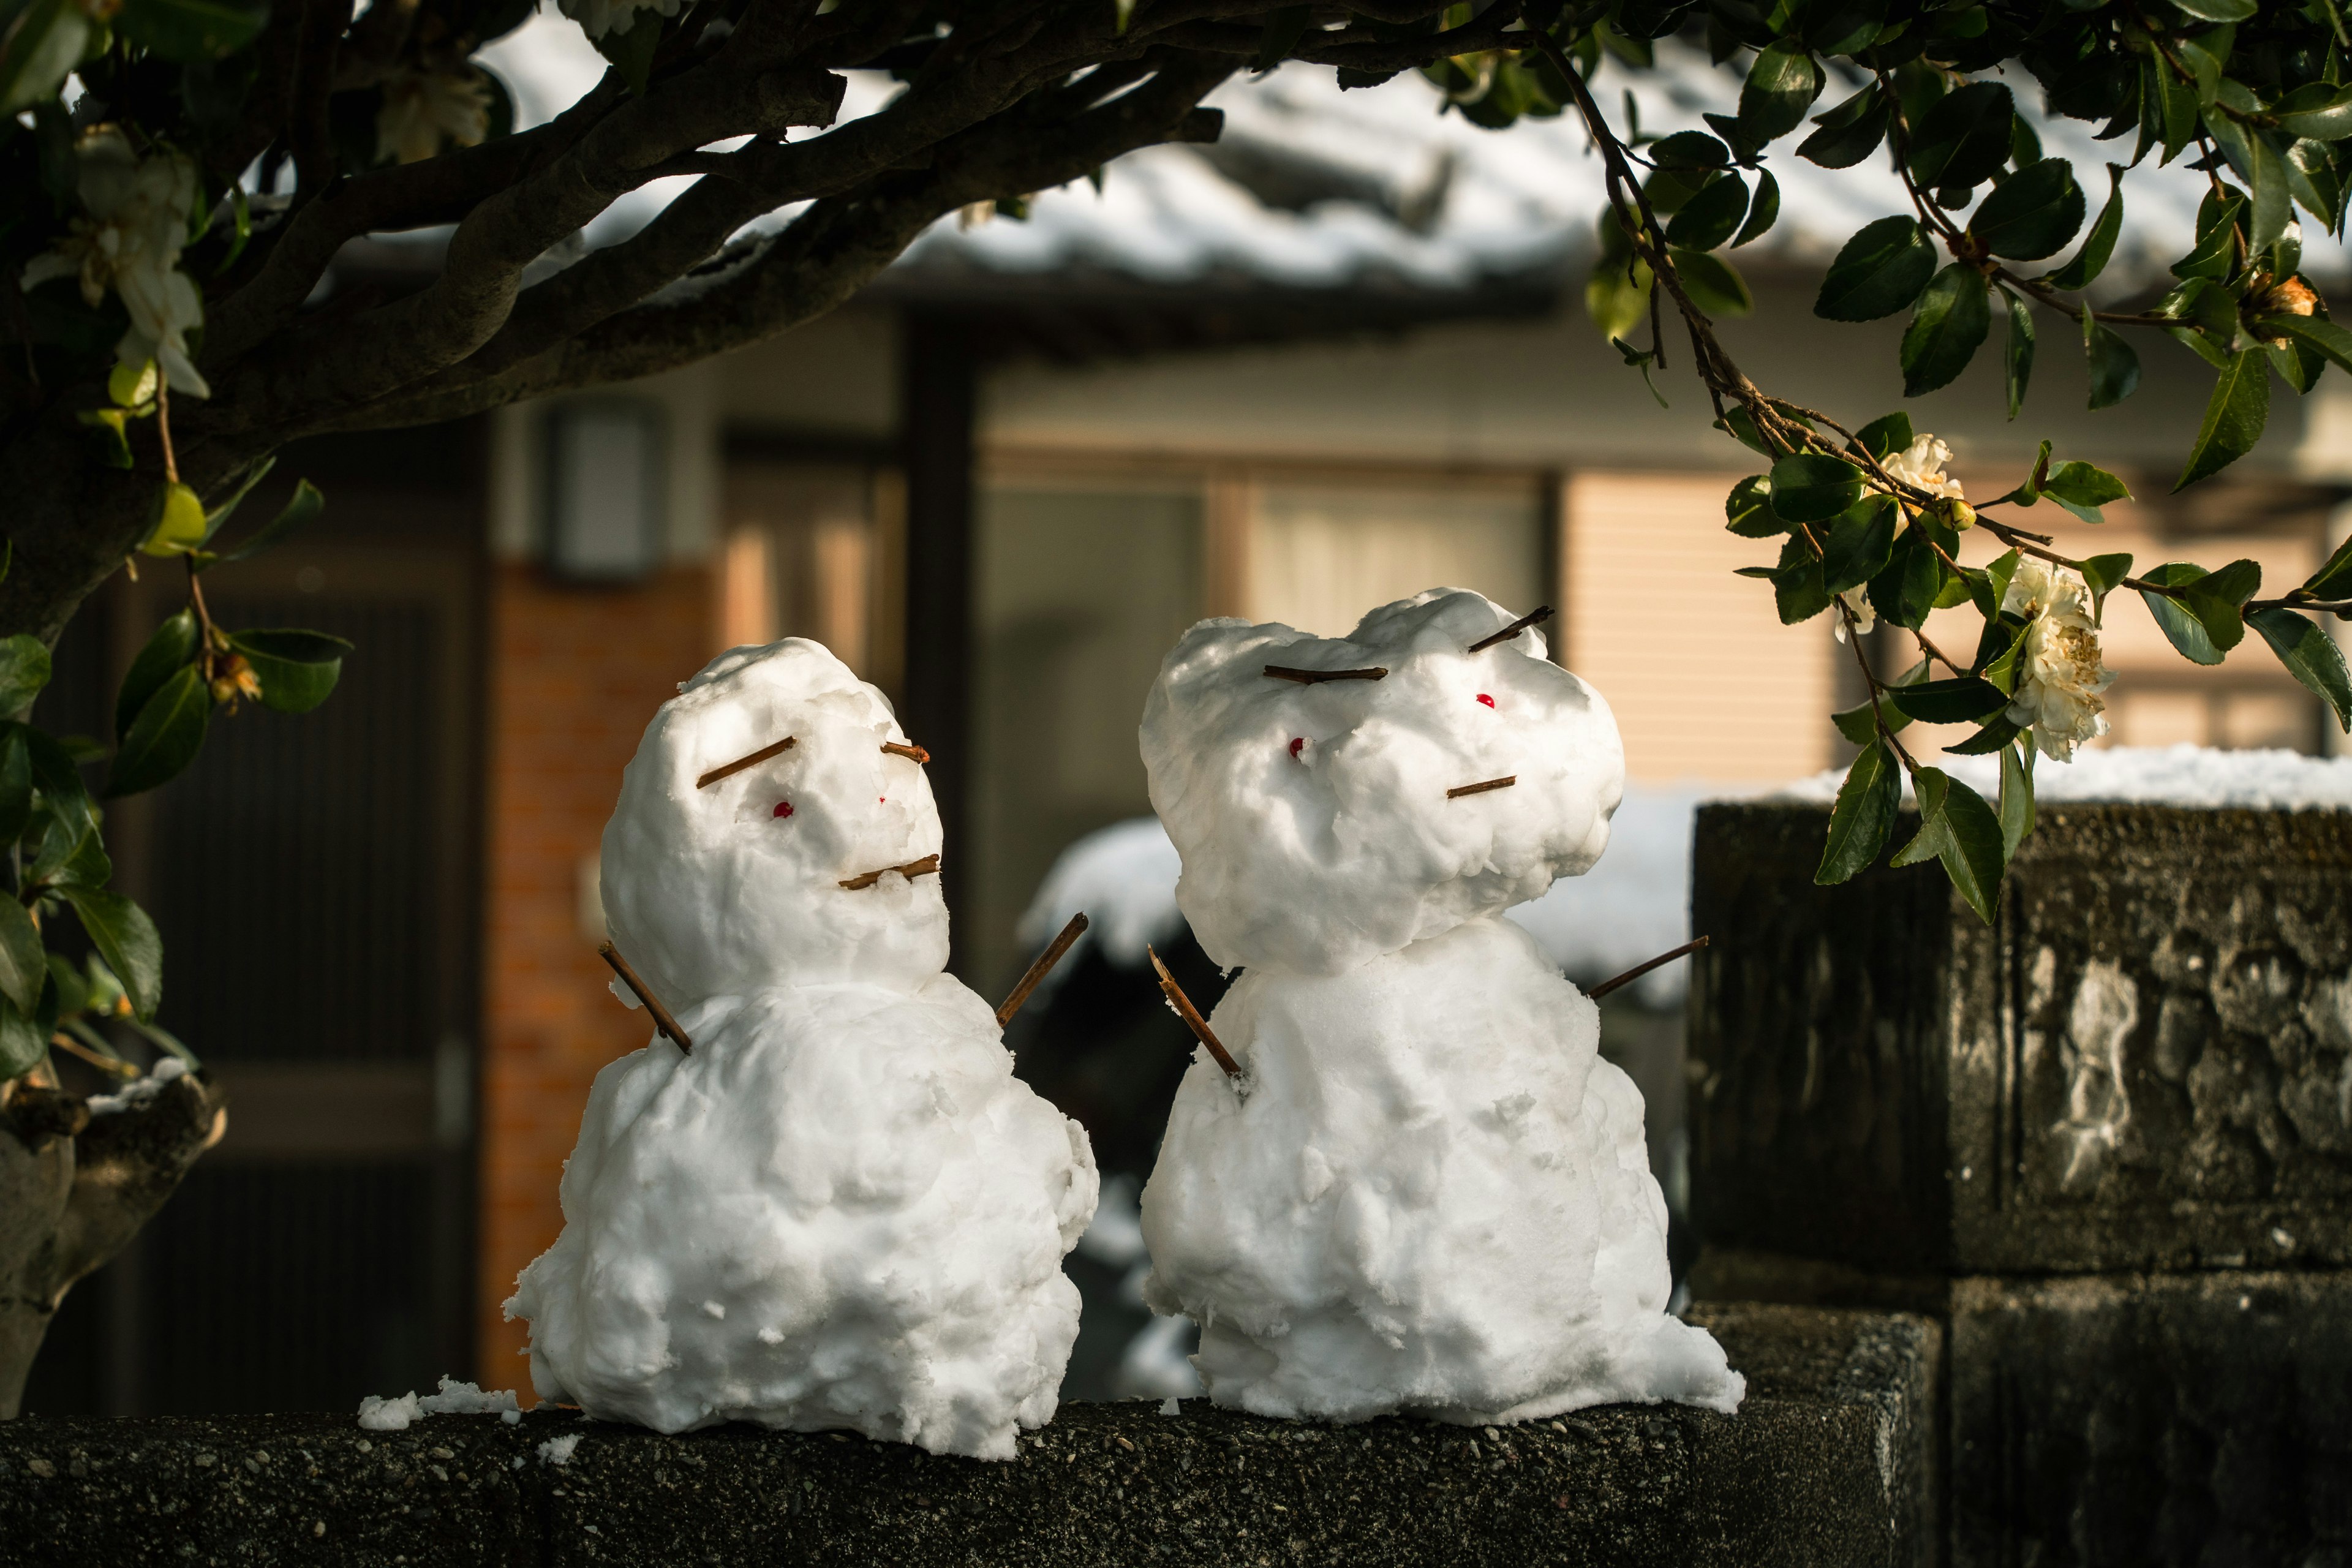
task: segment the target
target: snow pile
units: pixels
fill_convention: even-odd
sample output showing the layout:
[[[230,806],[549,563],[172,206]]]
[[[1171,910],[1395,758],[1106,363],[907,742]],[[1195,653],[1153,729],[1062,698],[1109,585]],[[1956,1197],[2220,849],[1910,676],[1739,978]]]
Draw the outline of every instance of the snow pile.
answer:
[[[537,1454],[543,1463],[550,1463],[560,1467],[568,1465],[582,1441],[583,1434],[568,1433],[543,1441],[537,1447]]]
[[[1369,614],[1348,639],[1322,639],[1280,626],[1212,619],[1193,627],[1167,658],[1147,702],[1140,736],[1152,803],[1184,862],[1176,899],[1203,950],[1216,963],[1331,974],[1543,893],[1557,877],[1583,872],[1601,856],[1622,789],[1622,751],[1608,705],[1587,684],[1545,659],[1539,632],[1472,658],[1464,649],[1502,625],[1499,609],[1477,594],[1437,590]],[[1268,666],[1316,672],[1386,669],[1385,677],[1302,683],[1265,675]],[[1453,792],[1507,778],[1510,785],[1457,797]]]
[[[903,741],[882,698],[815,644],[796,640],[723,655],[658,712],[628,770],[604,843],[602,882],[614,941],[693,1040],[691,1055],[659,1038],[599,1073],[561,1188],[565,1231],[520,1277],[508,1314],[530,1319],[532,1380],[541,1397],[670,1433],[738,1418],[795,1430],[846,1428],[939,1451],[1009,1459],[1019,1428],[1049,1420],[1078,1321],[1078,1294],[1058,1267],[1095,1209],[1097,1177],[1083,1131],[1014,1079],[989,1005],[944,973],[946,919],[935,873],[898,870],[940,849],[940,822],[916,760],[881,748]],[[794,744],[704,787],[697,780],[790,736]]]
[[[116,1114],[134,1110],[152,1102],[169,1084],[187,1074],[187,1064],[178,1057],[165,1056],[157,1060],[143,1077],[130,1082],[118,1093],[89,1097],[87,1102],[91,1116]]]
[[[1352,1420],[1401,1410],[1461,1422],[1521,1420],[1604,1402],[1679,1400],[1730,1411],[1745,1391],[1711,1337],[1667,1315],[1666,1208],[1643,1150],[1641,1099],[1627,1077],[1598,1057],[1598,1014],[1524,931],[1496,915],[1598,856],[1622,785],[1622,750],[1605,704],[1525,636],[1475,655],[1465,650],[1511,618],[1480,595],[1435,591],[1370,614],[1347,642],[1318,642],[1282,627],[1203,622],[1171,653],[1148,701],[1142,740],[1154,802],[1184,857],[1180,901],[1213,959],[1248,965],[1210,1022],[1246,1073],[1237,1084],[1202,1055],[1183,1080],[1141,1210],[1153,1268],[1146,1300],[1202,1325],[1196,1366],[1214,1402],[1270,1415]],[[1321,668],[1385,666],[1386,679],[1301,687],[1263,676],[1266,662]],[[1513,787],[1448,799],[1447,789],[1508,773]]]
[[[2036,800],[2043,804],[2074,803],[2159,804],[2189,807],[2294,810],[2352,808],[2352,757],[2321,758],[2282,750],[2224,751],[2183,743],[2165,748],[2112,747],[2082,751],[2071,764],[2037,766],[2034,776]],[[1998,756],[1946,756],[1934,764],[1990,798],[1999,788]],[[1832,805],[1844,771],[1830,770],[1788,786],[1775,799]]]
[[[395,1397],[364,1396],[359,1409],[359,1426],[369,1430],[402,1430],[427,1415],[497,1414],[507,1424],[518,1424],[521,1416],[516,1394],[510,1390],[487,1391],[469,1382],[460,1382],[445,1375],[440,1378],[438,1393],[421,1397],[413,1392]]]

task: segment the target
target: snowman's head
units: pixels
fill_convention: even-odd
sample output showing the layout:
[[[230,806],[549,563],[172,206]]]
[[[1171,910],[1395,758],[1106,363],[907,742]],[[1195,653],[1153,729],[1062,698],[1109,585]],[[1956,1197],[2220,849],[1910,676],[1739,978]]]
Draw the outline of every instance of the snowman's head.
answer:
[[[1601,854],[1622,789],[1623,750],[1609,707],[1589,685],[1549,660],[1541,633],[1529,628],[1473,653],[1515,617],[1477,593],[1438,588],[1370,612],[1347,639],[1320,639],[1283,626],[1214,619],[1196,625],[1170,654],[1148,699],[1139,737],[1153,805],[1183,861],[1177,900],[1205,952],[1216,963],[1328,975],[1542,894],[1558,877],[1585,872]]]
[[[948,954],[948,920],[936,868],[942,831],[929,782],[886,700],[818,643],[796,638],[720,655],[657,711],[628,767],[602,844],[601,889],[611,940],[668,1008],[680,1014],[707,998],[780,984],[855,979],[910,987],[942,970]]]

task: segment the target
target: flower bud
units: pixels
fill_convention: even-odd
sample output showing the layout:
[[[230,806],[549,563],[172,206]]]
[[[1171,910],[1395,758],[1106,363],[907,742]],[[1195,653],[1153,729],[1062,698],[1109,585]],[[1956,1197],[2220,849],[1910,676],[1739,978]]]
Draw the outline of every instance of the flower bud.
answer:
[[[1946,505],[1946,515],[1956,531],[1966,531],[1975,524],[1977,515],[1972,506],[1964,500],[1950,497]]]

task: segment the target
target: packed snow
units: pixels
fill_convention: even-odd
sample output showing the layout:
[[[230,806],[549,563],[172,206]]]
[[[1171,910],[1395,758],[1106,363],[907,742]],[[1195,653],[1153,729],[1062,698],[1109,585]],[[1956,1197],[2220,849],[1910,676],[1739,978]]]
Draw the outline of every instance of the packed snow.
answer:
[[[539,1444],[536,1451],[541,1461],[561,1467],[568,1465],[583,1439],[583,1433],[567,1433],[545,1440]]]
[[[457,1415],[498,1415],[506,1424],[519,1424],[521,1415],[516,1394],[511,1390],[485,1391],[474,1384],[442,1376],[437,1393],[420,1397],[413,1392],[396,1397],[363,1396],[359,1411],[359,1426],[369,1430],[402,1430],[425,1416]]]
[[[87,1101],[91,1116],[116,1114],[138,1109],[152,1101],[171,1083],[185,1075],[187,1068],[185,1062],[176,1056],[164,1056],[156,1061],[142,1077],[129,1082],[118,1093],[92,1096]]]
[[[845,1428],[940,1452],[1009,1459],[1019,1430],[1049,1420],[1078,1322],[1078,1295],[1059,1267],[1094,1213],[1097,1179],[1084,1132],[1013,1078],[990,1005],[942,971],[948,932],[936,874],[918,864],[940,848],[940,821],[921,770],[883,698],[815,643],[793,639],[722,655],[656,714],[626,773],[604,843],[601,879],[614,940],[693,1042],[690,1055],[660,1037],[600,1072],[561,1185],[565,1230],[521,1275],[508,1314],[530,1320],[532,1382],[541,1397],[670,1433],[740,1418],[794,1431]],[[793,744],[698,788],[698,781],[788,737]]]
[[[2189,807],[2294,810],[2352,808],[2352,757],[2316,757],[2282,750],[2222,751],[2184,743],[2164,748],[2111,747],[2081,751],[2071,764],[2042,763],[2034,771],[2034,794],[2039,803],[2116,803],[2168,805]],[[1999,787],[1998,757],[1947,755],[1935,764],[1989,798]],[[1777,798],[1832,805],[1844,770],[1830,770],[1788,786]]]
[[[1622,747],[1605,702],[1546,658],[1537,633],[1467,652],[1514,617],[1477,594],[1436,590],[1371,612],[1347,640],[1316,640],[1282,626],[1205,621],[1179,642],[1148,699],[1141,739],[1153,802],[1184,860],[1179,903],[1213,960],[1246,966],[1209,1022],[1244,1072],[1235,1082],[1201,1053],[1182,1082],[1141,1208],[1150,1307],[1202,1325],[1197,1371],[1214,1402],[1269,1415],[1352,1421],[1397,1411],[1462,1422],[1517,1421],[1606,1402],[1675,1400],[1731,1411],[1745,1388],[1708,1334],[1667,1315],[1666,1207],[1643,1151],[1641,1098],[1627,1077],[1598,1056],[1598,1010],[1501,910],[1593,864],[1622,789]],[[1385,678],[1301,685],[1264,675],[1266,664],[1325,670],[1381,667]],[[1450,788],[1511,775],[1511,787],[1448,797]]]

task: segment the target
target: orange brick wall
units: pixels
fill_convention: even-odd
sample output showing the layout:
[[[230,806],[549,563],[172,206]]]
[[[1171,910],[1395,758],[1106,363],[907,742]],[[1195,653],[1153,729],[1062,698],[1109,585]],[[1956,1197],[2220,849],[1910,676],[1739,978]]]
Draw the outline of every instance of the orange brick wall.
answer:
[[[484,1003],[477,1375],[484,1387],[516,1387],[530,1405],[524,1325],[502,1321],[499,1310],[520,1269],[554,1240],[562,1224],[556,1187],[595,1073],[607,1062],[646,1043],[645,1015],[625,1010],[605,989],[610,975],[579,926],[579,863],[597,847],[625,765],[655,709],[717,651],[713,584],[702,568],[670,569],[641,587],[619,590],[558,586],[531,565],[501,565],[492,583],[489,636]]]

